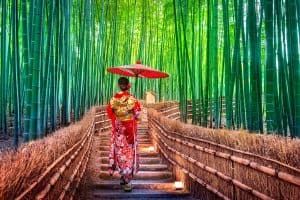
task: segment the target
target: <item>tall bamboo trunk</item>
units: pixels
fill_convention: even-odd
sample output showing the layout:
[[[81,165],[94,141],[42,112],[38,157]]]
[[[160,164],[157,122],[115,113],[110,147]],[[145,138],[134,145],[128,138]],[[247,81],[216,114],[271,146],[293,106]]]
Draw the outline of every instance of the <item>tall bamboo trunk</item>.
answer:
[[[19,52],[18,31],[18,1],[16,0],[12,2],[11,10],[12,8],[12,46],[13,44],[12,53],[12,72],[13,78],[14,98],[14,103],[13,101],[14,107],[14,145],[17,149],[18,144],[18,140],[21,130],[21,111],[20,84],[20,73]]]
[[[65,47],[63,51],[63,57],[60,58],[63,60],[63,77],[62,82],[63,80],[62,91],[62,124],[67,126],[70,122],[70,105],[71,107],[70,100],[70,82],[71,60],[71,55],[70,40],[71,22],[70,24],[71,19],[70,10],[71,10],[70,3],[73,0],[63,0],[61,1],[62,9],[62,18],[63,24],[62,28],[63,33],[62,37],[64,44]]]
[[[32,75],[31,70],[32,72],[29,58],[31,58],[30,53],[30,37],[29,33],[28,22],[27,5],[27,1],[25,0],[21,0],[21,14],[23,37],[22,36],[23,43],[22,47],[23,53],[23,66],[25,75],[24,79],[24,85],[25,89],[24,96],[24,102],[25,106],[24,111],[24,127],[23,138],[24,142],[29,140],[30,120],[30,112],[31,102],[30,104],[31,98],[31,88],[32,90],[31,83]]]
[[[261,103],[261,99],[260,78],[260,68],[259,61],[258,36],[257,19],[256,15],[255,2],[251,0],[248,0],[248,17],[247,15],[249,26],[250,50],[250,54],[251,84],[251,102],[250,104],[252,105],[251,110],[251,119],[250,130],[257,131],[261,131],[262,133],[262,122]]]
[[[265,3],[265,20],[266,42],[266,57],[265,80],[265,95],[266,109],[266,113],[267,133],[271,133],[278,130],[276,126],[278,122],[277,121],[275,115],[275,102],[277,98],[277,93],[275,88],[274,90],[274,85],[277,86],[276,77],[275,65],[274,60],[275,55],[274,48],[274,28],[273,23],[274,25],[273,18],[274,14],[273,13],[273,1],[271,0],[266,0]]]
[[[32,42],[33,44],[32,49],[33,47],[32,78],[32,84],[31,107],[30,131],[29,140],[33,140],[40,136],[41,131],[40,128],[40,93],[40,77],[41,73],[40,71],[41,51],[42,37],[41,39],[42,24],[43,18],[44,0],[40,0],[42,1],[36,1],[35,6],[35,15],[33,20],[35,25],[34,26]]]
[[[287,29],[287,38],[288,44],[287,42],[288,54],[288,66],[290,73],[290,81],[291,103],[293,122],[293,127],[291,130],[291,135],[299,137],[300,135],[300,79],[300,68],[299,63],[300,65],[299,56],[299,44],[297,32],[297,21],[296,4],[296,0],[286,0],[286,5],[287,13],[286,11]]]

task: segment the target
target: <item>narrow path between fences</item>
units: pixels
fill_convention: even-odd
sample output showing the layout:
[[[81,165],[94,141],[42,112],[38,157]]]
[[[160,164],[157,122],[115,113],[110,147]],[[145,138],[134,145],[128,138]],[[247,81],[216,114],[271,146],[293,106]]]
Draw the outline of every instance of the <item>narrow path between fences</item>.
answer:
[[[92,146],[92,154],[88,164],[86,181],[88,190],[85,197],[87,199],[145,199],[152,198],[159,199],[163,198],[174,199],[192,199],[188,191],[184,189],[176,190],[174,182],[175,180],[168,164],[164,161],[156,148],[148,131],[147,109],[144,109],[141,118],[141,120],[138,125],[138,151],[140,158],[140,167],[132,182],[133,186],[133,191],[129,193],[125,193],[121,188],[120,183],[120,176],[115,173],[112,177],[108,173],[108,160],[110,137],[110,122],[107,118],[105,110],[101,110],[96,113],[95,124],[95,131],[94,140]]]
[[[298,148],[293,148],[300,141],[291,141],[284,146],[290,145],[284,153],[279,147],[283,139],[250,134],[246,134],[227,130],[214,130],[182,123],[178,120],[180,116],[177,104],[162,105],[144,108],[138,126],[138,152],[140,156],[140,168],[138,173],[134,176],[132,192],[124,193],[119,184],[120,177],[116,174],[112,177],[108,173],[108,158],[111,129],[111,123],[106,114],[106,106],[101,106],[88,112],[81,121],[61,130],[47,138],[30,143],[19,149],[17,153],[12,152],[1,158],[0,173],[0,199],[67,199],[190,199],[260,199],[264,200],[281,199],[300,200],[300,181],[299,158],[297,154]],[[280,153],[281,157],[274,154],[263,154],[265,149]],[[250,149],[249,144],[256,145],[257,149]],[[242,144],[246,136],[248,143]]]
[[[198,129],[190,125],[186,125],[178,121],[180,114],[178,108],[173,103],[160,109],[145,109],[138,130],[139,154],[140,152],[141,169],[134,179],[134,189],[132,193],[126,193],[122,192],[118,182],[119,176],[110,177],[107,172],[109,143],[111,126],[103,108],[97,111],[95,119],[95,133],[92,156],[88,166],[87,174],[89,178],[89,189],[87,193],[87,198],[92,199],[120,199],[124,198],[129,199],[153,198],[196,199],[261,199],[265,200],[278,199],[300,199],[300,171],[299,169],[273,159],[257,154],[229,147],[221,143],[216,143],[212,137],[201,138],[201,134],[204,135],[209,134],[210,129]],[[174,181],[180,181],[185,187],[181,190],[175,190]],[[179,126],[184,130],[191,130],[191,132],[181,132],[172,128]],[[197,137],[192,132],[200,132]]]

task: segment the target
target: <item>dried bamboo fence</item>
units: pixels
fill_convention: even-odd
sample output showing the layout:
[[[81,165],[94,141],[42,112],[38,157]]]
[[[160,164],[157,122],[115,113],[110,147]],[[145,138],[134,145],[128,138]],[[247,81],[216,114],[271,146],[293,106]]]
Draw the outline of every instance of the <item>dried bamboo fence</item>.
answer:
[[[91,144],[94,132],[95,125],[94,123],[95,109],[91,109],[81,121],[60,130],[50,136],[43,139],[26,144],[16,152],[11,152],[6,155],[0,160],[1,164],[1,168],[0,195],[1,199],[74,199],[76,192],[79,187],[89,159],[91,150]],[[99,112],[104,107],[100,107],[95,111]],[[8,165],[12,165],[10,169]]]
[[[180,116],[179,103],[174,101],[169,101],[171,102],[164,102],[153,104],[147,104],[146,107],[148,108],[152,108],[160,112],[165,116],[171,119],[178,120],[180,119]]]
[[[111,129],[111,121],[108,117],[106,111],[106,106],[104,106],[102,107],[96,111],[95,122],[95,133],[99,132],[103,132],[108,130]]]
[[[219,97],[219,100],[218,98],[220,108],[218,109],[222,109],[220,112],[225,114],[226,110],[226,101],[225,97]],[[196,115],[198,115],[202,114],[203,111],[198,108],[202,107],[202,102],[198,99],[196,99],[195,102],[195,108],[194,108]],[[208,110],[207,108],[208,115],[210,115],[210,111],[216,109],[214,108],[216,99],[212,98],[213,99],[208,99],[208,106],[207,104]],[[187,106],[188,116],[191,117],[192,115],[193,109],[193,105],[192,100],[188,100],[187,102]],[[232,108],[234,111],[235,107],[235,105],[236,103],[234,98],[232,102]]]
[[[184,181],[186,186],[192,193],[194,197],[205,199],[276,199],[289,199],[296,200],[300,199],[300,172],[299,168],[293,167],[273,159],[251,153],[217,143],[209,139],[202,139],[192,134],[183,132],[176,132],[173,128],[176,122],[163,116],[152,109],[148,109],[149,128],[158,148],[172,167],[177,178]],[[191,130],[191,125],[187,125],[181,124],[181,129]],[[300,152],[295,147],[295,156]],[[300,166],[299,159],[295,166]],[[208,132],[209,129],[199,129]],[[204,132],[199,135],[205,135]]]

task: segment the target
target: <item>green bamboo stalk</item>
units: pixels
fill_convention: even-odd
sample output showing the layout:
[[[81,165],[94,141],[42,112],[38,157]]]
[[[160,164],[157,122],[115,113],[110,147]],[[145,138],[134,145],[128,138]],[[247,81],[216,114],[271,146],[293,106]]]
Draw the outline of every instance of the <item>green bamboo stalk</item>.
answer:
[[[300,41],[300,1],[296,1],[297,7],[297,14],[298,28],[298,34],[299,36],[298,37]]]
[[[249,27],[248,23],[245,27],[243,24],[242,29],[242,36],[243,56],[243,81],[244,93],[244,97],[245,113],[246,117],[245,122],[246,120],[246,126],[245,124],[246,129],[250,130],[250,125],[252,128],[252,121],[251,123],[252,118],[251,117],[252,115],[251,108],[252,110],[251,106],[250,101],[251,103],[250,96],[250,79],[249,60],[249,45],[248,47],[249,41]],[[243,8],[241,9],[245,10],[246,5],[244,0],[243,3]]]
[[[55,24],[54,28],[56,44],[55,47],[53,54],[55,54],[54,58],[55,58],[53,66],[51,69],[50,73],[51,73],[50,77],[51,87],[49,98],[50,98],[50,118],[51,128],[50,128],[53,132],[56,128],[57,126],[57,122],[58,114],[57,116],[58,110],[58,88],[59,80],[58,75],[60,70],[59,65],[60,67],[60,61],[59,56],[61,52],[60,51],[60,31],[59,27],[60,23],[60,11],[59,13],[60,7],[59,0],[56,0],[55,7],[56,12],[55,19]]]
[[[212,75],[213,73],[212,82],[214,86],[213,89],[213,94],[214,110],[213,117],[215,124],[213,125],[217,128],[219,128],[219,98],[218,81],[219,83],[218,76],[218,60],[217,56],[218,50],[218,12],[218,0],[214,0],[212,6],[212,25],[211,27],[212,31],[211,38],[211,43],[210,47],[212,48],[210,52],[210,56],[211,56],[210,60],[210,64],[212,68]]]
[[[251,105],[252,103],[251,112],[251,122],[250,127],[249,127],[251,131],[261,131],[261,125],[262,121],[260,109],[261,104],[260,103],[260,99],[261,91],[260,93],[259,74],[259,65],[258,46],[259,41],[258,40],[258,34],[257,36],[258,31],[256,23],[257,23],[257,19],[256,15],[255,4],[252,0],[248,0],[248,17],[247,15],[249,25],[250,49],[250,56],[251,78]]]
[[[198,78],[199,88],[199,100],[198,113],[199,111],[198,122],[200,124],[202,124],[202,112],[204,103],[203,98],[204,98],[203,93],[203,82],[202,78],[203,74],[202,73],[203,55],[203,36],[204,24],[202,20],[203,18],[204,13],[203,8],[201,1],[202,0],[199,0],[198,3],[200,5],[198,18],[199,18],[198,22],[200,23],[200,29],[198,39],[199,46],[198,49],[198,74],[199,80]]]
[[[79,59],[77,69],[77,78],[76,82],[78,82],[78,88],[76,92],[78,93],[76,102],[75,111],[75,119],[77,120],[80,118],[81,112],[83,88],[83,72],[84,68],[82,66],[84,65],[84,61],[85,43],[84,44],[85,38],[85,23],[84,16],[86,11],[85,6],[86,8],[86,3],[82,2],[80,11],[78,12],[80,13],[78,22],[79,23],[75,25],[80,25],[79,33],[79,37],[78,41],[79,45],[79,51],[78,49]]]
[[[235,0],[234,3],[236,20],[235,39],[235,50],[233,56],[233,69],[235,76],[235,86],[236,90],[235,107],[236,105],[235,111],[235,115],[236,121],[235,119],[236,128],[239,129],[243,126],[245,125],[245,118],[244,113],[245,115],[244,100],[243,102],[244,94],[242,76],[242,70],[240,48],[240,42],[241,32],[243,12],[243,2],[244,1],[240,0],[239,1]],[[233,85],[232,88],[230,89],[233,89]]]
[[[14,144],[15,148],[17,148],[19,143],[18,139],[21,131],[21,105],[20,90],[20,73],[19,52],[18,31],[18,1],[16,0],[12,2],[11,10],[12,16],[12,46],[13,44],[12,51],[12,72],[13,76],[14,100],[13,105],[14,103]]]
[[[222,0],[223,12],[223,16],[224,36],[224,44],[223,48],[224,65],[223,63],[225,70],[225,94],[226,100],[225,98],[226,106],[226,126],[229,130],[230,129],[232,124],[232,100],[231,89],[232,82],[231,84],[232,78],[231,65],[230,46],[229,19],[228,4],[229,4],[228,0]]]
[[[70,122],[70,105],[71,107],[70,100],[70,78],[71,62],[71,58],[70,37],[70,30],[71,22],[70,24],[71,19],[70,10],[72,9],[70,5],[70,0],[62,0],[61,3],[62,7],[62,11],[63,29],[62,28],[63,34],[63,40],[64,44],[61,45],[65,46],[65,48],[63,52],[64,57],[63,62],[63,67],[62,65],[63,70],[63,74],[62,97],[62,124],[67,126]]]
[[[8,1],[4,0],[2,2],[2,8],[1,23],[2,21],[1,28],[1,127],[4,134],[7,134],[7,115],[6,117],[7,111],[7,86],[6,88],[7,80],[7,68],[6,68],[8,60],[7,58],[8,54],[7,47],[8,45],[6,29],[7,10],[7,2]]]
[[[2,102],[3,100],[2,95],[2,91],[1,91],[3,87],[2,86],[3,82],[2,84],[2,79],[0,79],[0,113],[1,111],[0,118],[0,134],[4,134],[3,127],[2,129],[3,124],[2,123],[3,120],[2,115],[3,117],[2,110]],[[0,66],[0,78],[2,78],[1,73],[1,69],[3,68],[1,64],[3,63],[1,61]],[[2,48],[2,35],[3,29],[2,29],[1,30],[1,40],[0,38],[1,44],[0,42]],[[2,2],[0,3],[1,13],[4,13],[3,12],[4,9],[1,7],[2,3]],[[3,23],[2,20],[2,14],[1,15],[1,16],[0,20],[1,24],[5,24],[7,23]],[[1,53],[0,57],[2,60],[2,50]],[[1,27],[2,28],[2,25]]]
[[[31,102],[30,104],[31,96],[31,77],[32,79],[31,72],[30,68],[31,70],[30,62],[29,58],[31,57],[30,55],[30,51],[29,47],[30,47],[29,33],[28,22],[27,5],[27,1],[25,0],[21,0],[21,11],[22,19],[21,17],[22,23],[22,32],[23,32],[22,36],[22,41],[23,43],[21,48],[23,49],[23,57],[24,61],[23,62],[23,66],[25,75],[24,85],[25,89],[24,100],[25,107],[24,112],[24,126],[23,139],[25,142],[29,140],[30,119],[30,110]]]
[[[204,95],[204,102],[203,117],[204,117],[203,121],[202,126],[207,127],[208,110],[209,102],[208,103],[211,90],[210,86],[211,84],[210,73],[211,75],[210,68],[210,62],[211,57],[210,52],[211,54],[211,48],[210,46],[212,37],[211,30],[211,19],[212,17],[211,10],[212,5],[210,0],[207,0],[207,34],[206,39],[207,37],[206,54],[206,67],[205,72],[206,70],[206,75]]]
[[[31,2],[30,0],[29,13],[29,22],[28,27],[30,43],[29,42],[30,47],[29,48],[31,56],[33,54],[33,45],[32,40],[34,32],[35,26],[35,17],[34,19],[35,13],[35,8],[36,0],[32,0]],[[31,57],[29,58],[32,59]],[[25,1],[24,3],[26,3]],[[31,63],[31,60],[30,61]]]
[[[54,57],[53,53],[54,45],[54,30],[55,10],[55,1],[52,1],[49,6],[49,19],[48,32],[47,43],[45,67],[46,68],[44,77],[43,78],[43,86],[45,87],[41,92],[41,133],[43,134],[45,133],[48,120],[47,116],[48,116],[47,110],[48,104],[48,100],[47,96],[50,85],[50,71],[53,67],[53,61]]]
[[[34,21],[35,27],[33,31],[33,38],[32,40],[34,45],[33,46],[34,51],[33,52],[33,57],[32,78],[32,85],[31,106],[30,132],[29,139],[32,140],[36,139],[40,134],[41,133],[40,126],[40,69],[41,41],[41,34],[43,17],[42,12],[43,14],[44,4],[44,0],[40,0],[42,1],[37,1],[35,5],[35,11]]]
[[[280,0],[275,3],[276,14],[277,20],[277,34],[278,56],[278,62],[279,92],[279,96],[280,112],[281,112],[280,116],[282,116],[282,129],[279,129],[279,133],[283,132],[286,137],[288,133],[288,126],[290,130],[292,127],[292,120],[291,116],[292,116],[291,112],[289,96],[289,90],[287,70],[286,59],[284,51],[284,31],[282,31],[282,27],[284,27],[284,25],[282,25],[283,21],[282,12],[282,1]]]
[[[179,94],[185,91],[184,90],[183,86],[185,82],[185,81],[181,79],[182,75],[184,78],[184,74],[182,73],[181,64],[181,55],[180,51],[181,45],[180,31],[177,19],[177,15],[176,2],[177,1],[173,0],[173,11],[175,28],[175,32],[176,50],[177,59],[176,57],[177,64],[176,62],[178,73],[180,74],[178,82],[178,94]],[[186,115],[184,112],[184,95],[179,95],[179,99],[181,114],[181,119],[184,120],[184,116]]]
[[[273,10],[273,1],[271,0],[265,0],[265,21],[266,43],[266,52],[267,56],[266,58],[265,81],[265,93],[266,109],[266,113],[267,133],[271,133],[277,130],[276,125],[278,123],[275,117],[275,100],[277,97],[277,93],[275,88],[274,90],[274,85],[277,86],[276,79],[274,58],[275,54],[274,49],[274,36],[273,15],[274,17]]]
[[[287,0],[286,3],[286,10],[287,8],[286,17],[287,22],[288,46],[288,61],[289,61],[288,65],[290,73],[290,85],[291,89],[290,93],[291,97],[291,102],[293,122],[293,127],[291,131],[291,136],[293,137],[297,136],[298,138],[300,135],[300,82],[300,68],[299,63],[300,65],[299,56],[299,43],[297,33],[297,29],[296,0]]]
[[[187,67],[187,71],[189,78],[190,79],[186,78],[187,80],[187,85],[189,79],[190,91],[187,87],[186,90],[185,90],[188,96],[188,91],[192,92],[191,93],[192,105],[192,115],[193,115],[192,119],[192,123],[196,123],[196,99],[195,80],[195,72],[194,70],[195,66],[194,61],[193,50],[191,57],[189,54],[189,50],[188,45],[189,47],[187,36],[187,27],[189,23],[187,13],[188,15],[188,2],[184,0],[184,6],[183,4],[184,9],[181,10],[182,22],[183,32],[184,52],[184,60],[186,61],[185,66],[186,69]],[[195,40],[194,31],[193,26],[194,28],[194,23],[193,19],[194,13],[192,13],[192,22],[191,20],[192,26],[192,42],[191,46],[194,51],[195,47],[193,41]],[[186,112],[186,119],[187,117],[187,110]],[[187,104],[186,107],[187,109]]]
[[[260,134],[264,132],[263,121],[263,106],[265,106],[263,103],[262,99],[263,93],[262,87],[263,83],[262,73],[262,61],[264,58],[262,55],[262,46],[261,48],[262,40],[262,32],[264,12],[264,1],[262,1],[257,9],[259,12],[257,11],[259,19],[258,23],[257,44],[256,42],[257,46],[256,49],[258,50],[256,51],[257,55],[258,66],[257,71],[258,85],[257,83],[258,99],[258,122]]]
[[[87,1],[86,14],[86,27],[87,33],[86,42],[85,40],[87,47],[86,45],[86,50],[85,57],[86,55],[85,67],[85,71],[84,88],[85,86],[84,95],[84,99],[83,101],[84,103],[82,107],[82,114],[84,113],[86,108],[88,107],[89,101],[88,96],[90,76],[90,56],[91,42],[90,37],[91,17],[91,1],[89,0]]]

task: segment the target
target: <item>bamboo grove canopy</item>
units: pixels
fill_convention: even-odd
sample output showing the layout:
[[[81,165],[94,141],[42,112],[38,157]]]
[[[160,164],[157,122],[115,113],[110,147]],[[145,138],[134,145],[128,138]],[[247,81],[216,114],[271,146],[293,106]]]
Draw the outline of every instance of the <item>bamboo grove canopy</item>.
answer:
[[[187,102],[191,99],[193,107],[193,123],[207,126],[208,118],[213,119],[218,129],[221,119],[225,116],[227,128],[243,128],[248,130],[294,136],[300,136],[300,67],[299,63],[300,17],[300,0],[53,0],[1,0],[0,81],[0,126],[3,135],[8,133],[8,125],[13,117],[15,135],[23,135],[25,141],[43,137],[47,131],[56,129],[58,125],[70,123],[71,117],[77,121],[90,106],[100,104],[105,104],[116,88],[115,77],[107,75],[105,68],[134,62],[138,60],[161,71],[165,71],[171,75],[169,79],[151,81],[134,79],[132,84],[137,84],[135,95],[142,98],[146,90],[156,91],[159,100],[179,100],[183,120],[187,119]]]

